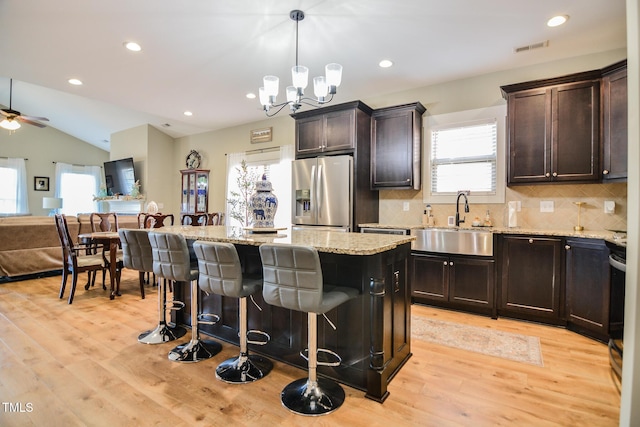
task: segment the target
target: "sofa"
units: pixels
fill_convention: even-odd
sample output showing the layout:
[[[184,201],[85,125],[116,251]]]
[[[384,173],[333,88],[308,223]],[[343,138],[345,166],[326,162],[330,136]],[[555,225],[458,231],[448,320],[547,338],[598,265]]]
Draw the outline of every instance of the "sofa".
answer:
[[[62,252],[53,217],[43,216],[0,217],[0,277],[12,277],[49,272],[62,269]],[[67,222],[72,239],[76,242],[78,234],[91,232],[91,228],[88,214],[81,214],[77,216],[67,216]],[[138,228],[136,215],[118,215],[119,228]]]

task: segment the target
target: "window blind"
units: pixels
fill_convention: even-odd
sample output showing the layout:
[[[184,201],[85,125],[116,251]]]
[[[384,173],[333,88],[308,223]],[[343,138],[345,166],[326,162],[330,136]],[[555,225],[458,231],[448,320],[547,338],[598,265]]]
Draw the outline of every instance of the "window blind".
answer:
[[[496,195],[497,173],[497,124],[495,119],[462,123],[431,129],[431,193],[440,195],[453,194],[460,190],[470,190],[472,194]]]

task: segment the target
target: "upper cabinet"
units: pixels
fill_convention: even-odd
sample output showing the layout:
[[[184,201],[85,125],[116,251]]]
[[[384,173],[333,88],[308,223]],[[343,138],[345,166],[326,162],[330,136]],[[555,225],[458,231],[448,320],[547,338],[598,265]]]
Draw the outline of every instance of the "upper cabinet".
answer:
[[[627,60],[615,64],[603,70],[602,85],[602,95],[603,163],[602,178],[604,182],[611,181],[624,181],[627,177],[627,146],[628,142],[627,89]]]
[[[600,175],[600,70],[553,79],[537,81],[500,87],[508,105],[508,185],[559,182],[599,182]]]
[[[298,113],[292,115],[296,121],[296,158],[316,156],[323,153],[338,154],[352,154],[358,145],[358,141],[364,138],[368,141],[370,133],[370,124],[372,109],[361,102],[357,101]]]
[[[420,102],[375,110],[372,115],[371,176],[371,189],[420,189],[421,179],[422,116],[427,109]]]

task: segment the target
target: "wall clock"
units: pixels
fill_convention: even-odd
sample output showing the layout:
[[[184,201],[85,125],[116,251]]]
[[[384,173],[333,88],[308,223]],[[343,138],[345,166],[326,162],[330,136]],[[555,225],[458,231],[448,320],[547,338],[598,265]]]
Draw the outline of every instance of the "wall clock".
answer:
[[[187,155],[186,160],[186,167],[190,169],[196,169],[200,166],[201,162],[201,157],[199,153],[195,150],[191,150],[189,154]]]

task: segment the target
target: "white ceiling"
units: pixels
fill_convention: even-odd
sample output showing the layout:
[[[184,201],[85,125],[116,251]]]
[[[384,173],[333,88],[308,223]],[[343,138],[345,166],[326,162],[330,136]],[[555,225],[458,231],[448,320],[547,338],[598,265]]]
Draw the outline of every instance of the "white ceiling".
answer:
[[[50,126],[108,151],[110,134],[148,123],[175,138],[264,119],[258,99],[248,100],[244,94],[257,91],[266,73],[281,77],[281,99],[284,86],[290,85],[290,68],[295,61],[295,23],[289,17],[290,10],[301,9],[307,15],[299,25],[299,62],[310,68],[310,77],[324,73],[324,64],[336,61],[344,66],[343,80],[333,103],[352,101],[495,71],[626,47],[625,0],[261,0],[118,0],[98,1],[76,0],[34,1],[0,0],[0,104],[9,105],[9,78],[13,78],[13,108],[27,115],[48,117]],[[545,20],[558,13],[571,16],[564,26],[549,29]],[[549,47],[514,55],[513,48],[549,40]],[[141,43],[143,51],[136,54],[123,49],[125,40]],[[377,63],[386,57],[396,64],[390,69],[378,68]],[[66,83],[73,76],[85,83],[78,87]],[[193,117],[184,117],[185,110],[193,111]]]

